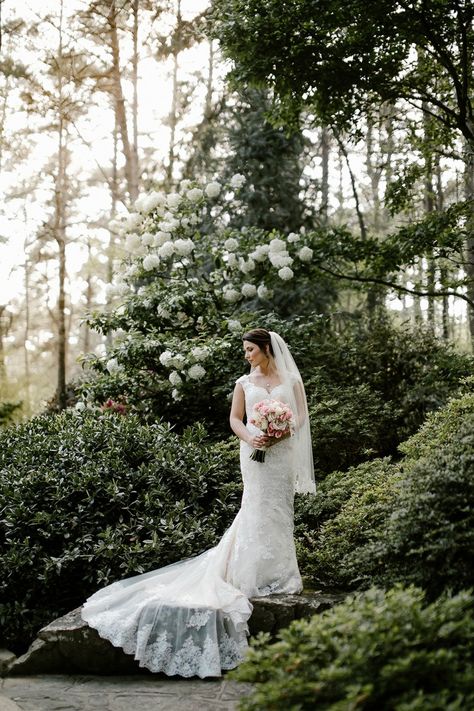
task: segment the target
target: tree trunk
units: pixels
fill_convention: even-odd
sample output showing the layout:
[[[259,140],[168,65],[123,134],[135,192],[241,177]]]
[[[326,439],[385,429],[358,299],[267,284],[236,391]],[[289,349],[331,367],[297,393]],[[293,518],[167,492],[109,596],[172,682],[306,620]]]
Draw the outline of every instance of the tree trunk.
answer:
[[[321,185],[321,201],[320,214],[323,225],[327,225],[328,219],[329,195],[329,167],[330,145],[330,137],[329,130],[324,126],[321,131],[321,166],[322,170]]]
[[[467,236],[465,248],[466,252],[466,259],[465,270],[469,280],[467,288],[467,296],[474,301],[474,140],[465,144],[465,175],[464,173],[465,196],[466,200],[471,202],[471,212],[466,224],[466,230]],[[471,342],[474,347],[474,309],[468,304],[468,320]]]
[[[179,56],[181,49],[180,35],[182,18],[181,15],[181,0],[177,1],[177,21],[175,37],[177,38],[177,42],[173,52],[172,94],[172,103],[169,117],[170,135],[168,155],[167,178],[167,187],[171,188],[173,181],[173,177],[175,157],[176,129],[178,118],[178,98],[179,86],[178,82],[179,62]]]
[[[137,167],[134,160],[134,152],[129,140],[129,136],[125,102],[122,88],[120,64],[120,52],[116,16],[117,13],[115,0],[112,0],[108,17],[110,32],[112,56],[112,68],[113,90],[115,102],[115,109],[118,125],[119,125],[125,161],[125,174],[130,201],[134,202],[138,196],[138,190]]]

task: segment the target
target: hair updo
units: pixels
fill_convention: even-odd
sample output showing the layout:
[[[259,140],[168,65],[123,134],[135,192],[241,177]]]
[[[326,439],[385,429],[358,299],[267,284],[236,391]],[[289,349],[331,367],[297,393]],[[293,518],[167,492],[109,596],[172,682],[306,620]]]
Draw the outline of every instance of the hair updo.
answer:
[[[242,340],[251,342],[257,345],[262,351],[266,352],[266,348],[268,345],[270,355],[274,356],[274,354],[271,342],[271,337],[269,331],[263,328],[257,328],[249,331],[242,336]]]

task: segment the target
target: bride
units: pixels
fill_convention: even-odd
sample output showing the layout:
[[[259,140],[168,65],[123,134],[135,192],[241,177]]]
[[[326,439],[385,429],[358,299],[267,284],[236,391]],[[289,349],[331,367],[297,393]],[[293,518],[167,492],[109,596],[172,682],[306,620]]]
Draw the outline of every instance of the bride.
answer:
[[[82,607],[82,618],[103,637],[135,657],[141,667],[171,675],[208,677],[220,676],[222,671],[236,667],[243,659],[247,648],[248,622],[253,607],[248,598],[279,593],[299,593],[302,587],[293,538],[293,492],[315,492],[308,413],[304,388],[299,371],[284,340],[276,333],[258,327],[242,336],[245,356],[250,365],[250,373],[239,378],[235,386],[230,417],[231,428],[240,439],[240,461],[244,487],[241,509],[217,546],[199,555],[147,573],[116,582],[93,594]],[[295,436],[278,439],[267,436],[250,423],[253,406],[264,399],[276,399],[290,406],[296,422]],[[267,450],[264,462],[254,461],[249,457],[255,448]]]

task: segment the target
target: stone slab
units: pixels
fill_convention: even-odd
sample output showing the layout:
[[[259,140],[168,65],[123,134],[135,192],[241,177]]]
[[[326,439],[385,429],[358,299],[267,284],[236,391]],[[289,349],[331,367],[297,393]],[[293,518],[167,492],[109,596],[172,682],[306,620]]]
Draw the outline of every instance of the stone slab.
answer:
[[[7,668],[7,674],[12,675],[45,674],[114,674],[152,675],[147,669],[142,669],[132,657],[99,636],[98,632],[90,627],[81,619],[81,608],[77,608],[41,629],[36,639],[25,654],[11,661]],[[329,608],[344,598],[344,594],[325,594],[317,592],[304,595],[276,595],[251,599],[254,608],[249,623],[250,635],[256,635],[260,630],[275,635],[280,629],[289,625],[293,620],[311,616]]]

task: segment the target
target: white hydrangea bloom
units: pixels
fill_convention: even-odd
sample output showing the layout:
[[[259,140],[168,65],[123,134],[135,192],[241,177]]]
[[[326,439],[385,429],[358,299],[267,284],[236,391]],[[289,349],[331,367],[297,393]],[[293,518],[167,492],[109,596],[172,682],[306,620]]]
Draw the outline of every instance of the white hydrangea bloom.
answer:
[[[137,275],[139,271],[138,265],[134,264],[132,264],[126,269],[125,274],[126,277],[133,277]]]
[[[106,364],[106,368],[110,374],[112,374],[121,370],[121,366],[119,364],[117,358],[112,358],[108,360]]]
[[[226,263],[229,267],[230,268],[236,268],[238,264],[238,260],[236,255],[233,253],[227,253],[226,258]]]
[[[180,226],[180,221],[172,217],[162,221],[160,226],[162,230],[163,231],[167,232],[171,232],[176,229]]]
[[[176,209],[179,205],[181,201],[181,196],[177,193],[170,193],[167,197],[166,202],[167,206],[171,209]]]
[[[125,283],[121,282],[116,285],[115,290],[116,294],[122,296],[128,293],[130,289],[129,290],[129,286]]]
[[[159,359],[160,362],[163,366],[168,368],[173,366],[173,354],[168,350],[167,350],[160,354]]]
[[[239,300],[241,296],[240,292],[235,289],[231,287],[226,287],[223,292],[223,296],[225,300],[231,303],[234,303]]]
[[[177,353],[179,354],[174,355],[173,358],[173,364],[175,368],[182,370],[185,363],[185,357],[181,354]]]
[[[134,252],[140,245],[140,235],[133,233],[126,235],[125,242],[125,246],[126,250],[130,252]]]
[[[160,230],[155,234],[154,239],[154,246],[158,247],[162,246],[165,242],[167,242],[171,239],[171,235],[169,232],[165,232]]]
[[[199,380],[203,378],[206,373],[205,369],[199,364],[194,364],[189,368],[188,373],[189,377],[194,380]]]
[[[293,259],[286,251],[284,252],[269,253],[269,259],[271,263],[274,267],[279,268],[289,266],[293,263]]]
[[[244,175],[238,173],[233,175],[230,181],[230,186],[234,189],[238,189],[242,187],[245,183],[246,179]]]
[[[263,300],[269,299],[272,295],[272,291],[265,286],[264,284],[260,284],[257,290],[258,297]]]
[[[203,191],[199,188],[192,188],[186,192],[186,197],[192,202],[198,202],[203,196]]]
[[[197,360],[201,361],[206,359],[209,355],[209,350],[207,347],[203,346],[195,346],[191,351],[192,356]]]
[[[133,207],[134,205],[135,210],[142,213],[146,211],[145,208],[145,202],[148,196],[145,192],[144,194],[140,195],[135,201]]]
[[[164,192],[160,191],[151,191],[148,195],[145,201],[145,212],[150,212],[156,208],[165,205],[166,201],[166,196]]]
[[[189,218],[189,223],[192,225],[196,225],[200,223],[201,222],[201,218],[197,215],[191,215]]]
[[[214,181],[212,182],[211,182],[206,186],[205,191],[206,195],[210,198],[216,198],[219,194],[221,190],[221,185],[218,181]]]
[[[185,228],[189,226],[190,222],[189,218],[187,217],[182,217],[180,221],[181,226]]]
[[[240,321],[233,319],[229,319],[227,322],[227,326],[230,331],[233,332],[238,332],[242,330],[242,326],[240,322]]]
[[[250,283],[244,283],[241,288],[242,295],[247,298],[251,298],[254,297],[257,293],[257,289],[255,285]]]
[[[182,399],[182,398],[178,390],[179,389],[174,388],[171,393],[172,397],[175,401],[178,401]]]
[[[175,249],[178,254],[182,256],[187,256],[193,251],[195,247],[194,242],[190,239],[179,239],[174,242]]]
[[[282,280],[286,281],[292,279],[294,275],[294,272],[288,266],[284,266],[278,271],[278,275]]]
[[[226,239],[224,243],[224,246],[227,251],[232,252],[236,251],[238,249],[239,245],[237,239],[231,237],[227,239]]]
[[[142,236],[141,238],[142,244],[147,245],[145,246],[150,246],[154,244],[154,235],[149,232],[145,232]]]
[[[254,260],[250,257],[247,262],[244,258],[240,258],[239,261],[239,268],[242,273],[247,274],[251,272],[255,269],[255,264]]]
[[[306,262],[307,262],[311,261],[313,254],[313,250],[307,246],[304,246],[299,250],[298,255],[300,260]]]
[[[180,375],[177,371],[172,371],[169,376],[169,380],[170,382],[173,386],[177,386],[181,384],[182,383],[182,379]]]
[[[288,242],[293,243],[294,243],[300,240],[300,235],[296,234],[298,233],[291,232],[288,236],[287,238]]]
[[[160,259],[158,255],[154,254],[150,254],[146,256],[145,256],[143,260],[143,268],[147,271],[153,270],[155,268],[160,264]]]
[[[267,243],[263,245],[259,245],[254,251],[249,254],[249,257],[256,261],[261,262],[265,261],[269,252],[270,247]]]
[[[180,189],[184,192],[185,192],[190,188],[191,182],[189,179],[183,179],[180,184]]]
[[[175,251],[175,246],[173,242],[172,241],[168,241],[161,245],[161,246],[158,251],[158,255],[162,258],[167,258],[173,255]]]
[[[142,220],[141,214],[133,212],[125,216],[123,225],[125,230],[130,232],[134,230],[141,224]]]
[[[269,248],[270,253],[274,253],[279,252],[286,251],[286,245],[284,241],[278,238],[275,238],[270,241]]]

